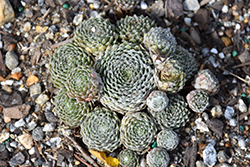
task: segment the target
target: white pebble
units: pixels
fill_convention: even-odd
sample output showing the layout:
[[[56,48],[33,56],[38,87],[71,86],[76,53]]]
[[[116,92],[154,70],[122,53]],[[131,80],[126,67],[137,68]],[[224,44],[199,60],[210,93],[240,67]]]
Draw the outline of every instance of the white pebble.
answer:
[[[26,124],[24,120],[23,119],[19,119],[21,120],[16,121],[14,125],[17,129],[18,128],[24,126]]]
[[[202,118],[199,118],[195,120],[196,128],[200,130],[200,132],[209,132],[208,126],[205,124],[206,123],[202,121]]]
[[[225,57],[224,53],[222,52],[221,52],[218,54],[221,59],[224,59]]]
[[[140,6],[142,10],[146,10],[148,6],[147,5],[145,2],[141,1]]]
[[[229,120],[229,125],[233,127],[236,127],[237,125],[237,120],[233,118]]]
[[[236,24],[235,29],[238,30],[241,28],[240,24]]]
[[[218,54],[218,50],[215,48],[213,48],[209,51],[214,54]]]
[[[185,24],[189,26],[191,26],[191,20],[192,22],[191,18],[187,17],[185,17],[184,20]]]
[[[238,103],[238,107],[240,112],[247,112],[247,107],[243,100],[241,99],[239,99]]]
[[[228,9],[229,9],[227,5],[223,5],[222,10],[221,8],[222,12],[223,13],[228,13]]]
[[[7,85],[12,85],[14,82],[14,80],[7,80],[2,82],[1,81],[1,85],[4,85],[2,86]]]
[[[205,165],[210,166],[214,166],[217,161],[217,153],[214,147],[210,142],[205,148],[202,153],[203,153],[203,161]]]
[[[229,120],[233,118],[231,117],[233,117],[235,112],[233,108],[234,107],[228,106],[227,106],[225,111],[224,114],[225,118]]]
[[[246,150],[246,143],[245,139],[241,136],[238,136],[238,145],[242,150]]]

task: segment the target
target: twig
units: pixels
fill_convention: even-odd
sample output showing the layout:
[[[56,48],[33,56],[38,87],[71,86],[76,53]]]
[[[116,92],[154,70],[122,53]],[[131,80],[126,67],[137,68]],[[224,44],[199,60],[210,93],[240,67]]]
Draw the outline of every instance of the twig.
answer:
[[[228,73],[234,77],[240,80],[245,83],[249,86],[250,86],[250,83],[244,79],[240,77],[233,73],[232,73],[229,71],[221,68],[222,70]]]
[[[43,16],[42,19],[43,21],[49,13],[50,11],[50,7]]]
[[[245,62],[247,63],[241,63],[243,64],[236,65],[232,67],[233,69],[246,66],[249,65],[250,65],[250,62]]]
[[[83,163],[88,167],[94,167],[88,164],[88,163],[83,160],[78,156],[75,154],[74,155],[77,159]]]
[[[54,49],[58,47],[73,41],[74,39],[75,38],[72,38],[68,39],[64,41],[51,45],[51,48]]]
[[[95,167],[99,167],[99,165],[87,154],[88,153],[84,151],[80,145],[79,147],[79,144],[71,137],[66,134],[64,134],[74,145],[81,153],[83,157]]]

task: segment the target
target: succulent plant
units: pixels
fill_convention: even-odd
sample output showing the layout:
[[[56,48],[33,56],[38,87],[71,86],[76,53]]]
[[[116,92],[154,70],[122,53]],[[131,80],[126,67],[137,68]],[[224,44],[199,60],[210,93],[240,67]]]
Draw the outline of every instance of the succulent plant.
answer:
[[[196,75],[194,80],[193,85],[196,89],[201,89],[205,91],[210,95],[214,95],[218,92],[219,88],[219,82],[215,75],[208,69],[203,69],[205,70],[200,70],[197,75]]]
[[[146,113],[142,112],[137,112],[133,113],[129,113],[122,118],[120,131],[121,135],[121,141],[124,146],[128,149],[135,151],[141,151],[147,148],[153,141],[157,130],[156,126],[154,122]]]
[[[198,70],[198,65],[195,58],[185,49],[182,47],[177,45],[176,48],[176,49],[174,53],[170,55],[171,59],[173,59],[177,61],[181,64],[186,75],[186,77],[185,77],[187,80],[194,76],[195,74]]]
[[[92,18],[91,16],[91,18],[82,22],[80,26],[77,27],[74,38],[77,44],[82,47],[87,51],[91,53],[99,58],[98,55],[102,54],[108,46],[113,44],[117,41],[118,36],[115,31],[115,27],[109,21],[109,20],[101,18]]]
[[[186,75],[181,65],[178,61],[170,59],[166,59],[165,61],[157,65],[155,69],[154,79],[158,89],[172,93],[175,93],[179,91],[183,88],[186,81],[185,75],[186,77]]]
[[[169,129],[165,129],[161,131],[157,136],[157,146],[160,147],[164,148],[168,151],[172,151],[173,150],[178,146],[179,142],[179,138],[178,136],[173,130]]]
[[[118,21],[117,24],[116,30],[119,35],[119,38],[123,41],[127,41],[132,43],[136,43],[140,44],[142,41],[145,33],[146,33],[153,27],[155,27],[155,23],[149,18],[142,15],[140,16],[134,15],[132,16],[127,16]]]
[[[67,78],[67,82],[66,86],[68,95],[72,98],[74,98],[78,100],[79,101],[89,101],[98,99],[98,96],[99,92],[102,88],[101,81],[98,75],[94,69],[89,67],[84,66],[80,68],[74,68],[70,70],[72,71],[68,74]]]
[[[160,147],[155,147],[157,148],[154,148],[150,151],[149,152],[146,157],[146,160],[149,167],[167,167],[170,161],[170,159],[169,155],[165,149]]]
[[[149,96],[148,95],[146,102],[147,100],[147,107],[156,112],[164,110],[167,107],[169,100],[166,93],[162,91],[159,90],[155,90],[151,92]]]
[[[151,60],[146,51],[141,50],[139,46],[124,43],[120,45],[115,45],[108,49],[102,57],[100,61],[96,64],[96,68],[103,82],[103,91],[101,95],[100,102],[105,106],[110,109],[123,114],[130,111],[139,111],[145,108],[146,102],[146,97],[149,91],[155,87],[153,79],[153,75],[154,71],[153,69]]]
[[[56,87],[60,88],[64,88],[67,80],[67,76],[71,69],[77,67],[77,68],[81,68],[83,66],[92,66],[93,62],[90,55],[81,48],[79,47],[74,43],[70,42],[70,43],[64,45],[58,48],[51,57],[50,60],[50,70],[49,68],[52,77],[52,81]]]
[[[117,158],[118,158],[119,162],[119,166],[124,167],[137,167],[139,164],[139,155],[134,151],[127,149],[123,149],[125,150],[122,150],[119,154]]]
[[[65,89],[61,89],[57,94],[55,97],[55,109],[54,111],[62,121],[70,126],[74,127],[79,126],[89,112],[91,112],[93,108],[93,104],[91,102],[87,102],[79,103],[74,99],[68,97],[66,93],[68,91]]]
[[[188,120],[189,111],[187,108],[187,104],[182,96],[177,94],[173,94],[168,96],[169,100],[168,106],[163,110],[159,112],[156,112],[148,108],[148,110],[151,114],[155,120],[161,128],[162,129],[178,129],[184,126],[189,119]]]
[[[198,90],[194,90],[188,93],[188,95],[186,97],[190,110],[191,108],[194,112],[198,113],[202,113],[206,108],[209,104],[209,98],[208,94],[204,91],[200,89]]]
[[[134,8],[140,1],[141,0],[116,0],[114,1],[115,5],[124,10],[130,10]]]
[[[175,51],[177,43],[174,36],[171,33],[168,29],[160,27],[153,27],[155,28],[151,28],[150,31],[145,34],[144,33],[144,38],[143,42],[146,47],[152,52],[151,56],[153,56],[155,54],[159,55],[159,53],[162,57],[166,57],[173,53]],[[152,57],[154,61],[156,59]]]
[[[109,110],[105,108],[95,108],[92,112],[88,113],[86,117],[81,125],[81,133],[83,142],[91,149],[97,150],[100,151],[106,151],[111,152],[115,150],[116,148],[120,146],[120,121],[116,113]]]

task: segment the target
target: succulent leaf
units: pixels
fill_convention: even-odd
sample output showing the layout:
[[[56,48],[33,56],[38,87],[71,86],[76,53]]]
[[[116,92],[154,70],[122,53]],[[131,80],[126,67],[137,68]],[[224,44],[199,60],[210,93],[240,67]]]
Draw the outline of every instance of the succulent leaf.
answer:
[[[115,5],[124,10],[130,10],[134,8],[140,1],[141,0],[115,0]]]

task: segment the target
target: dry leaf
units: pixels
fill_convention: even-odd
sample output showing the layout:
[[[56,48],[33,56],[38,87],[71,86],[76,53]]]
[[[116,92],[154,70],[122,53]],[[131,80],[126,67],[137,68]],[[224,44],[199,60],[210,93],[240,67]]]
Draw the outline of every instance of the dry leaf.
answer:
[[[89,150],[90,153],[103,162],[109,167],[118,167],[119,163],[118,159],[116,158],[111,157],[113,156],[108,157],[107,158],[105,152],[101,152],[92,150]]]

